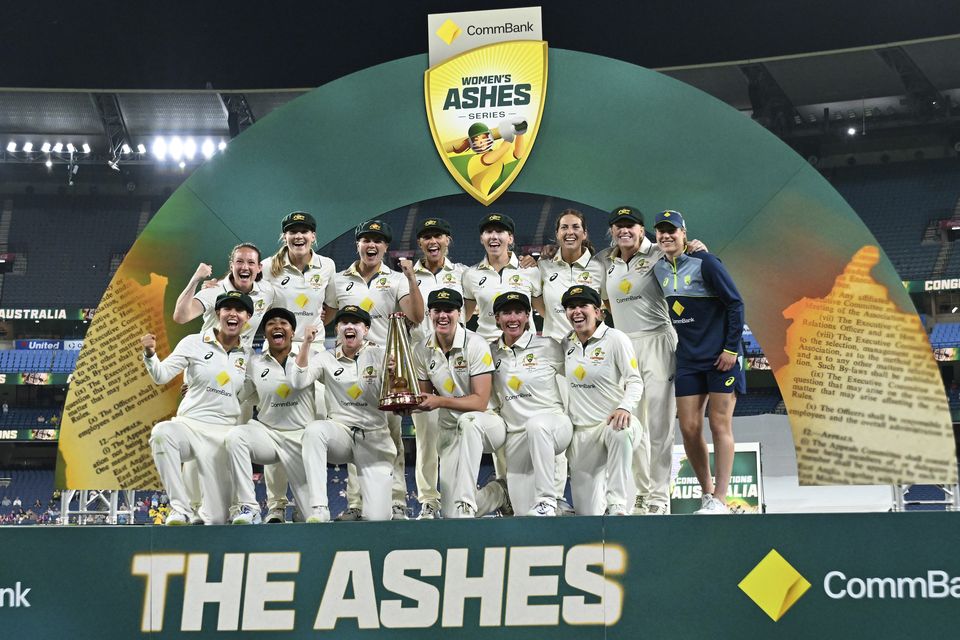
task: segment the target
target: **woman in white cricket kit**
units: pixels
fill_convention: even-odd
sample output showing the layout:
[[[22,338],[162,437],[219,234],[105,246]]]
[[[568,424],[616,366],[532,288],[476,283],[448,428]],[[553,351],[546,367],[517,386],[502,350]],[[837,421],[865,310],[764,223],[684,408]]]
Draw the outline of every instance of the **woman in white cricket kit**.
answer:
[[[317,353],[310,348],[316,333],[315,327],[308,328],[291,380],[294,388],[309,388],[318,380],[324,383],[330,410],[329,419],[308,423],[303,439],[303,460],[311,497],[307,517],[309,523],[329,522],[330,518],[327,488],[327,464],[355,463],[357,471],[357,480],[362,498],[362,518],[366,520],[391,520],[391,489],[396,448],[388,428],[386,414],[378,409],[385,356],[385,348],[365,340],[372,319],[364,309],[354,305],[347,305],[339,309],[334,319],[338,340],[336,349]]]
[[[402,272],[391,270],[382,261],[392,239],[392,232],[388,224],[379,220],[371,220],[358,225],[355,231],[357,244],[358,260],[345,270],[335,275],[336,303],[338,307],[354,304],[370,314],[371,321],[368,339],[377,345],[386,346],[390,314],[400,309],[414,326],[422,322],[424,315],[424,303],[414,275],[412,261],[400,260]],[[407,519],[405,465],[400,415],[391,412],[388,416],[389,429],[397,450],[394,466],[393,505],[393,518],[399,520]],[[348,465],[348,477],[347,492],[348,508],[337,520],[355,520],[360,516],[362,501],[356,479],[355,465]]]
[[[224,441],[228,432],[237,422],[245,390],[246,373],[250,352],[240,346],[240,333],[253,312],[253,302],[247,295],[237,291],[219,294],[215,304],[220,327],[189,336],[180,341],[172,353],[161,362],[156,355],[156,336],[148,334],[141,338],[145,366],[154,383],[164,385],[184,371],[188,388],[174,419],[157,423],[151,432],[150,443],[153,457],[165,489],[170,497],[171,512],[166,521],[169,525],[189,524],[192,511],[182,473],[182,462],[195,460],[199,471],[201,498],[200,514],[206,524],[226,523],[234,493]]]
[[[426,218],[421,222],[417,235],[417,241],[423,257],[414,263],[413,269],[424,303],[432,291],[442,288],[447,288],[462,291],[462,277],[467,268],[462,264],[452,262],[447,255],[452,240],[450,224],[445,220],[440,218]],[[438,488],[439,459],[437,450],[438,432],[438,412],[415,412],[412,417],[416,436],[416,483],[421,509],[417,519],[432,519],[438,516],[440,507],[440,496]],[[427,339],[433,333],[433,327],[426,309],[423,321],[411,330],[411,345],[415,345]]]
[[[260,509],[256,499],[251,466],[252,462],[265,465],[279,464],[289,479],[298,508],[304,510],[310,503],[302,457],[301,444],[305,425],[315,419],[314,388],[294,389],[289,382],[294,366],[291,354],[292,339],[296,326],[296,318],[289,310],[277,307],[267,311],[263,319],[265,346],[263,353],[251,355],[247,368],[247,378],[256,389],[257,419],[231,429],[226,438],[226,447],[230,459],[238,509],[232,524],[258,524],[261,520]]]
[[[557,512],[557,498],[555,486],[555,458],[570,445],[573,427],[561,400],[558,375],[562,376],[564,365],[563,353],[557,341],[535,335],[529,324],[531,307],[529,299],[523,293],[511,292],[500,295],[494,303],[495,318],[503,334],[490,345],[495,367],[493,386],[507,430],[505,448],[509,494],[515,513],[536,516],[554,516]]]
[[[438,411],[440,473],[439,480],[442,517],[447,518],[469,518],[482,516],[500,507],[510,508],[503,480],[490,481],[482,490],[477,490],[477,481],[482,454],[495,452],[503,446],[506,435],[506,426],[501,418],[488,410],[494,368],[489,343],[459,324],[463,298],[457,290],[443,288],[433,291],[428,297],[428,304],[434,329],[433,334],[414,348],[414,362],[422,394],[426,394],[419,411]]]
[[[664,296],[652,268],[663,257],[663,251],[646,237],[642,213],[636,207],[622,206],[612,210],[608,219],[610,233],[614,244],[608,257],[606,280],[603,293],[617,329],[627,334],[637,355],[644,386],[644,397],[634,413],[645,428],[638,436],[634,453],[633,471],[637,491],[633,512],[640,515],[663,515],[669,513],[669,486],[676,411],[673,379],[676,371],[677,334],[670,321]],[[691,250],[700,250],[705,247],[698,241],[691,241]]]
[[[323,317],[331,317],[336,305],[336,299],[333,279],[336,269],[332,259],[315,253],[316,233],[316,221],[310,213],[295,210],[283,218],[281,224],[280,248],[275,255],[267,258],[261,264],[264,280],[275,287],[275,306],[286,308],[294,314],[297,320],[293,351],[297,350],[302,341],[305,328],[312,325],[323,326]],[[264,470],[269,512],[264,522],[284,523],[287,501],[287,481],[282,468],[275,465],[267,465]],[[317,417],[326,416],[323,388],[318,386],[314,396]]]
[[[575,429],[568,452],[571,471],[571,488],[577,515],[627,515],[630,496],[633,440],[641,426],[632,413],[643,395],[643,385],[633,347],[626,335],[603,324],[600,297],[596,290],[580,285],[569,288],[561,302],[574,329],[565,341],[565,370],[569,387],[569,413]]]

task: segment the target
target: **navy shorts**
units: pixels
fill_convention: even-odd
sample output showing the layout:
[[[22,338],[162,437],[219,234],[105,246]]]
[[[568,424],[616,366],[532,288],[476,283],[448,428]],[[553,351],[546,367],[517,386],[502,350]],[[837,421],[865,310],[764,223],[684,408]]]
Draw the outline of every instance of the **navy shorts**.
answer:
[[[712,368],[705,371],[684,371],[680,365],[675,380],[675,390],[678,397],[684,396],[703,395],[710,393],[729,393],[736,392],[741,395],[746,393],[746,387],[745,376],[741,366],[742,358],[738,357],[734,367],[724,373]]]

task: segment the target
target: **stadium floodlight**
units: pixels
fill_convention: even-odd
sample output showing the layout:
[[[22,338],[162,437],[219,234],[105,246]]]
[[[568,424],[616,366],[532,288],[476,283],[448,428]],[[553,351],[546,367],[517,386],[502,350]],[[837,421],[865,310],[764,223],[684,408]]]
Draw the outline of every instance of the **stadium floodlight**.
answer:
[[[167,144],[163,137],[157,137],[154,141],[151,150],[156,159],[161,161],[165,159],[167,154]]]
[[[184,169],[186,165],[185,161],[181,160],[178,165],[180,169]]]
[[[146,148],[144,144],[141,143],[137,145],[137,153],[142,155],[147,153],[146,152]]]
[[[91,153],[91,148],[89,144],[87,143],[83,143],[82,148],[83,154],[87,154]]]
[[[49,159],[47,159],[45,163],[45,165],[48,169],[52,168],[53,164],[51,160]]]
[[[196,155],[197,151],[197,146],[195,141],[192,137],[188,137],[184,142],[183,146],[183,150],[185,157],[189,160],[193,160]]]
[[[33,151],[33,143],[29,141],[25,143],[24,144],[22,148],[23,151],[29,153]]]
[[[58,154],[62,152],[63,148],[63,144],[64,143],[57,141],[53,147],[53,152]]]
[[[168,147],[169,153],[173,160],[180,160],[183,155],[183,141],[179,137],[175,136],[170,140]]]
[[[41,147],[41,151],[44,153],[49,153],[51,150],[51,144],[48,142],[44,142]]]
[[[960,307],[954,306],[952,309],[951,313],[956,313]]]
[[[17,149],[17,146],[15,142],[11,141],[12,142],[9,142],[6,148],[7,152],[11,153],[15,153]]]
[[[66,148],[69,153],[73,154],[76,150],[75,146],[71,143],[67,143]]]
[[[856,128],[852,127],[848,127],[847,132],[848,136],[855,136],[857,132]]]
[[[126,143],[123,143],[121,149],[121,153],[127,155],[129,155],[132,151],[131,147]]]
[[[210,159],[214,155],[215,151],[215,146],[213,142],[210,138],[206,138],[202,144],[201,149],[202,154],[206,159]]]
[[[226,141],[221,140],[218,145],[218,149],[219,151],[223,151],[226,149],[227,145]]]

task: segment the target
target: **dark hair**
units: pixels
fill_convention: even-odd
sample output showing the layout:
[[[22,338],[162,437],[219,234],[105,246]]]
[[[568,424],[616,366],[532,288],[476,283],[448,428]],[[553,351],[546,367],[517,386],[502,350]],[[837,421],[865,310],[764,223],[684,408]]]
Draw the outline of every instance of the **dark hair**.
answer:
[[[562,211],[557,217],[555,221],[555,235],[559,230],[561,219],[566,216],[570,215],[579,219],[587,237],[585,237],[581,245],[592,253],[593,255],[596,251],[593,243],[589,240],[587,228],[584,214],[578,210],[569,208]]]
[[[257,262],[261,263],[261,253],[258,247],[252,243],[240,243],[233,247],[228,257],[228,269],[224,277],[225,278],[229,278],[232,274],[232,263],[237,251],[243,249],[250,249],[256,252],[257,256]],[[263,278],[262,268],[255,278],[255,282],[259,282]]]

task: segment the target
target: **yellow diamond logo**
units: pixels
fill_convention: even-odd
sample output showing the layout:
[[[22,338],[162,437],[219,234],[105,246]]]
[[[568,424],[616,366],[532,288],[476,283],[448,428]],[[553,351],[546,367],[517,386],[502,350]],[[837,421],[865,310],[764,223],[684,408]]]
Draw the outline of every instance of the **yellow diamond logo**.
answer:
[[[624,294],[628,294],[632,288],[631,283],[627,280],[622,280],[619,286],[620,291]]]
[[[358,385],[354,384],[347,391],[348,395],[355,400],[361,395],[363,391]]]
[[[805,593],[812,585],[773,548],[738,585],[743,592],[774,621],[778,621]]]
[[[586,371],[582,365],[578,365],[578,366],[573,373],[576,378],[582,381],[586,374]]]
[[[492,357],[490,353],[485,353],[482,358],[482,360],[483,364],[487,365],[491,365],[492,363]]]
[[[448,45],[452,44],[455,39],[461,35],[461,30],[459,26],[450,19],[447,19],[436,32],[437,36]]]
[[[223,370],[216,378],[219,385],[222,386],[226,385],[230,380],[230,376]]]
[[[453,392],[455,388],[455,384],[451,378],[448,378],[443,384],[443,388],[449,393]]]
[[[678,300],[673,303],[672,309],[677,316],[681,316],[685,308]]]
[[[295,300],[296,305],[302,309],[303,309],[309,301],[309,298],[304,294],[300,294]]]
[[[364,300],[360,302],[359,306],[365,310],[365,311],[369,312],[374,305],[374,301],[369,298],[365,298]]]
[[[635,369],[638,369],[638,362],[636,358],[632,358],[630,361],[630,366]]]
[[[245,322],[244,326],[243,324],[242,332],[248,332],[251,327],[252,326],[248,323],[250,322]]]
[[[507,383],[509,387],[515,391],[515,392],[519,390],[523,383],[519,378],[515,376],[511,376]]]
[[[287,398],[291,392],[291,388],[285,384],[282,384],[277,387],[276,391],[275,391],[277,395],[283,399]]]

